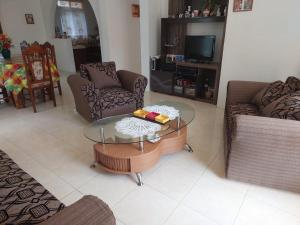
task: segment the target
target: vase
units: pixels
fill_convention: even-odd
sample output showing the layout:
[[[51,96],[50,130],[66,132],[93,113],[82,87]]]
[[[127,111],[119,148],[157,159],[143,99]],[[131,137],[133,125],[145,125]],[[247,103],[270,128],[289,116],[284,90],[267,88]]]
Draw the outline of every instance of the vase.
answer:
[[[2,55],[4,58],[5,59],[10,59],[11,57],[11,53],[9,49],[3,49],[2,51]]]

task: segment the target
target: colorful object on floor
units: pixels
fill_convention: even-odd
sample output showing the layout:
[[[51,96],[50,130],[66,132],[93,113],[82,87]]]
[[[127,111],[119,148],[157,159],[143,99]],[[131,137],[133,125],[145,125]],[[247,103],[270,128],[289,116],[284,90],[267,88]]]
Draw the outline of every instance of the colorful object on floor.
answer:
[[[20,64],[1,64],[0,62],[0,84],[4,85],[7,90],[16,94],[20,93],[24,88],[27,88],[27,84],[26,71],[24,65]]]
[[[142,109],[139,109],[132,114],[135,116],[141,118],[146,119],[150,121],[155,121],[162,124],[165,124],[170,121],[170,118],[167,116],[154,112],[149,112]]]

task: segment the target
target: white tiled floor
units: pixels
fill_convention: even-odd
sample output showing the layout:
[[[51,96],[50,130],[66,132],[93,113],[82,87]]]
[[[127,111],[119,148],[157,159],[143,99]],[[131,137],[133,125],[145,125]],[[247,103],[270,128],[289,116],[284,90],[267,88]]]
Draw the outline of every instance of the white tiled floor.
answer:
[[[281,225],[300,225],[300,195],[228,181],[224,177],[223,138],[223,110],[207,104],[155,93],[147,93],[145,99],[148,104],[163,100],[183,101],[196,109],[196,117],[190,127],[188,140],[194,149],[194,154],[183,151],[177,154],[163,157],[159,163],[152,169],[144,173],[144,187],[138,187],[135,183],[134,176],[115,175],[104,172],[98,168],[94,170],[89,167],[93,160],[92,147],[93,143],[84,138],[83,133],[84,128],[87,124],[81,117],[74,112],[74,103],[64,76],[63,83],[63,97],[57,96],[58,107],[54,108],[51,102],[38,104],[38,113],[34,114],[31,107],[19,110],[7,105],[0,105],[0,148],[6,152],[25,170],[38,180],[58,198],[68,205],[80,199],[83,195],[90,194],[98,196],[109,204],[118,220],[118,225]]]

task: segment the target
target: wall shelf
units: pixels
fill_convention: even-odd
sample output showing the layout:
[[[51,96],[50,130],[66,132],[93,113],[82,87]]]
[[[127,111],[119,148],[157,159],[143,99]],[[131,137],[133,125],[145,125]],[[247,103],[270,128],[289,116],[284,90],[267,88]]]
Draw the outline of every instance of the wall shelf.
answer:
[[[184,18],[162,18],[162,22],[171,23],[198,23],[205,22],[203,23],[214,22],[225,22],[226,18],[227,17],[222,16],[216,17],[218,16],[213,16],[209,17],[202,17]]]

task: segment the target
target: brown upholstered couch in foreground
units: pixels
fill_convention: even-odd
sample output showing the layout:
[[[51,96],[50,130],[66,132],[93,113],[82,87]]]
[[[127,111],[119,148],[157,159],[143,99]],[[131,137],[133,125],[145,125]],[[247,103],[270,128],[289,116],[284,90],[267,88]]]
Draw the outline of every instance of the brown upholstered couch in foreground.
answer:
[[[296,192],[300,192],[300,121],[274,118],[263,116],[259,108],[252,102],[255,95],[269,84],[265,83],[240,81],[231,81],[228,85],[226,108],[225,127],[225,144],[226,170],[228,178],[240,181]],[[300,105],[289,109],[295,111],[294,116],[298,118]],[[300,88],[297,92],[299,97]],[[273,93],[277,93],[274,88]]]
[[[124,70],[116,71],[116,66],[114,62],[106,62],[104,63],[93,63],[81,65],[80,75],[72,75],[68,77],[68,82],[73,94],[76,106],[76,109],[79,114],[87,120],[91,122],[103,118],[115,115],[130,113],[139,108],[142,108],[144,104],[144,94],[147,83],[147,78],[139,74]]]
[[[31,225],[35,224],[46,225],[116,225],[115,218],[112,212],[106,204],[98,198],[91,196],[86,196],[77,202],[67,208],[39,183],[33,178],[25,172],[6,154],[0,150],[0,225]]]

